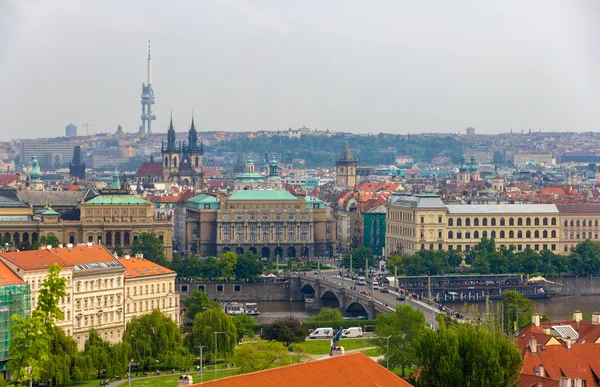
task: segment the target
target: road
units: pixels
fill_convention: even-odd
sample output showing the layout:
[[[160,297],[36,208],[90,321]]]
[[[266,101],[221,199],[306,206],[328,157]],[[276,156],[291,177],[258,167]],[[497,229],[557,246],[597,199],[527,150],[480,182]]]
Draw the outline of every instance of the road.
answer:
[[[383,293],[377,290],[373,291],[374,297],[374,301],[383,304],[387,304],[393,311],[398,303],[406,304],[411,306],[415,309],[423,311],[427,322],[430,326],[434,326],[435,322],[435,319],[440,312],[437,307],[431,307],[425,302],[407,298],[403,301],[399,301],[395,298],[398,294],[393,289],[393,287],[387,287],[390,293]],[[327,281],[337,285],[342,286],[342,278],[338,276],[338,270],[322,270],[319,275]],[[351,287],[356,287],[356,292],[365,291],[371,292],[371,285],[357,285],[351,279],[345,278],[343,286],[345,287],[347,292],[352,292]]]

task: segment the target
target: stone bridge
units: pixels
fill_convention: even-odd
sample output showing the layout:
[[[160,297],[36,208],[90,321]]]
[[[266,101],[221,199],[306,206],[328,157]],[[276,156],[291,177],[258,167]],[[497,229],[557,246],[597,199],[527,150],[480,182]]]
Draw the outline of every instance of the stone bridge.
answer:
[[[311,296],[315,299],[312,308],[319,309],[326,306],[340,309],[346,315],[353,317],[366,316],[370,319],[375,319],[378,313],[386,313],[394,309],[375,300],[372,300],[370,296],[359,294],[358,292],[342,288],[341,286],[323,279],[306,276],[299,276],[302,297]],[[307,307],[312,304],[306,304]]]

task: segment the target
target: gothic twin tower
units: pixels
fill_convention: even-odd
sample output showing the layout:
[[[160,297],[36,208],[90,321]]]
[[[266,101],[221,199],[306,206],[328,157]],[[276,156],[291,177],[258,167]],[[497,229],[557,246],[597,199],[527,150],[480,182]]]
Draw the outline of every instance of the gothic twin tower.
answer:
[[[198,135],[195,126],[193,116],[188,134],[188,140],[186,145],[185,141],[177,144],[176,139],[176,135],[171,117],[169,128],[167,135],[167,142],[166,147],[163,140],[161,147],[163,173],[164,181],[174,182],[183,185],[188,185],[192,186],[196,189],[202,189],[204,184],[204,176],[202,166],[202,159],[204,151],[202,142],[198,145]]]

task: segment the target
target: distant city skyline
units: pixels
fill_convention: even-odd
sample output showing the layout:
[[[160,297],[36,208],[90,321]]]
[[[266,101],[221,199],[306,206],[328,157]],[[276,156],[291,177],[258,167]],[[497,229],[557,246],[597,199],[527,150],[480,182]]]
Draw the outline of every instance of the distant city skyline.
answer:
[[[0,139],[64,136],[66,124],[73,122],[84,135],[86,122],[91,132],[114,132],[120,123],[126,132],[136,132],[141,124],[140,85],[146,81],[147,40],[152,40],[154,105],[152,131],[166,133],[171,109],[176,131],[187,131],[194,111],[197,130],[250,131],[309,127],[313,129],[361,133],[465,132],[466,127],[475,127],[476,134],[529,131],[595,131],[600,130],[600,3],[593,1],[509,1],[498,3],[463,0],[453,2],[357,1],[301,2],[218,0],[193,2],[113,1],[56,0],[51,2],[9,0],[0,3],[0,115],[3,119]]]

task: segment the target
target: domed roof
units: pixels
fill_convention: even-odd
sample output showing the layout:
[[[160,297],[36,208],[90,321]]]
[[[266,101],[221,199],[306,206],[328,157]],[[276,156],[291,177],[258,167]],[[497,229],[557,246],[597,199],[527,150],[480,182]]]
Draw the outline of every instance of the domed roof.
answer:
[[[35,155],[33,155],[31,165],[32,163],[32,168],[29,174],[31,181],[39,181],[42,174],[40,170],[39,164],[37,160]]]

